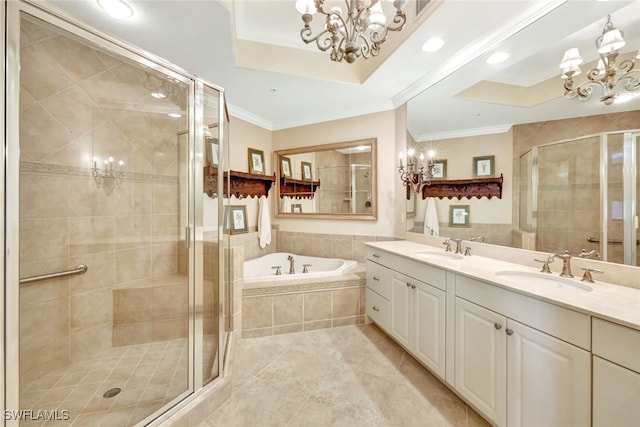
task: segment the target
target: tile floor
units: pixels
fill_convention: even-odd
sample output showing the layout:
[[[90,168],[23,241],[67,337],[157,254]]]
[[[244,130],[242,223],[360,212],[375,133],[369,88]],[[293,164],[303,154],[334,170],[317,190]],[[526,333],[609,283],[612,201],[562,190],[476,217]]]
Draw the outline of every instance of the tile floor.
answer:
[[[82,427],[98,426],[111,427],[132,425],[141,420],[187,389],[187,364],[188,356],[186,339],[174,340],[127,346],[114,347],[92,358],[71,364],[32,381],[22,387],[20,395],[21,409],[69,411],[70,419],[65,421],[20,421],[20,427],[51,426],[61,427],[65,426]],[[102,393],[117,386],[122,390],[116,397],[104,398]]]
[[[233,379],[233,393],[231,398],[202,422],[199,427],[284,426],[427,426],[489,426],[484,420],[374,325],[361,325],[242,340],[237,345]]]

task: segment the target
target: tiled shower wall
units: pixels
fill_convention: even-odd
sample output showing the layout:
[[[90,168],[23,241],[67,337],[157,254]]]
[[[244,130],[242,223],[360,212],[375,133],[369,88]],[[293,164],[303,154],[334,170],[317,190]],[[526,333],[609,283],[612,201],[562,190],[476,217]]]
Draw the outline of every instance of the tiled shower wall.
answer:
[[[567,148],[556,148],[557,153],[551,153],[550,160],[561,159],[565,161],[567,170],[571,173],[563,177],[557,175],[548,177],[547,188],[552,197],[544,198],[544,205],[539,207],[542,211],[539,219],[551,226],[551,231],[538,238],[545,246],[537,250],[555,251],[567,249],[574,254],[579,253],[582,248],[589,249],[598,247],[586,241],[587,234],[591,235],[600,231],[599,214],[599,150],[599,144],[590,143],[591,150],[580,149],[566,152]],[[520,208],[519,200],[520,156],[532,147],[591,134],[640,128],[640,111],[636,111],[516,125],[513,130],[514,146],[513,224],[519,224]],[[564,195],[553,189],[558,187],[558,179],[565,179],[570,191]],[[571,241],[576,235],[577,242]]]
[[[24,381],[111,346],[113,337],[113,292],[116,287],[135,287],[147,283],[153,277],[177,272],[178,200],[177,130],[186,125],[163,114],[154,115],[140,111],[136,104],[150,101],[149,93],[141,87],[146,75],[142,70],[29,22],[24,21],[21,36],[20,143],[21,155],[20,184],[20,276],[24,277],[68,269],[82,263],[88,266],[87,274],[22,285],[20,291],[20,378]],[[124,160],[126,177],[121,186],[109,194],[96,186],[89,169],[94,155]],[[149,314],[141,309],[140,316]]]

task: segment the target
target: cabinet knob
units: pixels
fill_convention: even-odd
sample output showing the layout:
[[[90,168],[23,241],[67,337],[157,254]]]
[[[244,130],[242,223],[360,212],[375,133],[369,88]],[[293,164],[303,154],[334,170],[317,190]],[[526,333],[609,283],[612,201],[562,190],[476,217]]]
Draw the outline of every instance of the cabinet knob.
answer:
[[[372,309],[377,312],[381,311],[378,309],[380,308],[378,308],[375,306],[373,306]]]
[[[374,253],[373,256],[373,257],[378,258],[381,256],[379,255]]]
[[[505,331],[507,335],[511,336],[513,334],[513,330],[508,328]]]
[[[378,281],[379,281],[379,278],[377,276],[373,276],[372,279]]]
[[[416,289],[416,286],[415,285],[411,285],[412,290],[413,289]]]
[[[495,323],[494,326],[496,330],[500,330],[502,327],[502,325],[498,323]]]
[[[406,285],[408,287],[412,286],[411,285],[411,283],[407,282]]]

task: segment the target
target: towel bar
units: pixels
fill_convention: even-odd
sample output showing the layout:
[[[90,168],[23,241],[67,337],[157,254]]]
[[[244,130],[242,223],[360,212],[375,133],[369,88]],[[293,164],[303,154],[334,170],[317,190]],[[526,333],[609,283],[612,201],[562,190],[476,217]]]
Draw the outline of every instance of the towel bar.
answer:
[[[66,276],[78,274],[84,274],[88,269],[87,265],[81,264],[75,267],[75,269],[71,270],[64,271],[29,277],[20,279],[18,283],[23,284],[44,280]]]

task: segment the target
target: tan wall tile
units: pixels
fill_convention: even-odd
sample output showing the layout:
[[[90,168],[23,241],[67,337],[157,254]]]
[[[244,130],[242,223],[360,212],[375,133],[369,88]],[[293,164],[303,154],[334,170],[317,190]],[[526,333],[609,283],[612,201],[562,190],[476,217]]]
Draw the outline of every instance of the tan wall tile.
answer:
[[[336,290],[332,292],[333,306],[333,319],[358,315],[359,313],[360,290],[356,288],[352,289]]]
[[[287,295],[279,295],[273,297],[273,306],[274,326],[298,323],[302,324],[303,316],[303,294],[289,294]]]
[[[304,294],[304,320],[305,322],[322,320],[331,319],[332,315],[332,302],[331,291],[322,291],[318,292],[312,292]]]
[[[243,298],[242,307],[242,320],[243,328],[248,329],[252,329],[263,328],[272,326],[273,312],[273,306],[272,297],[259,297],[255,298]]]

